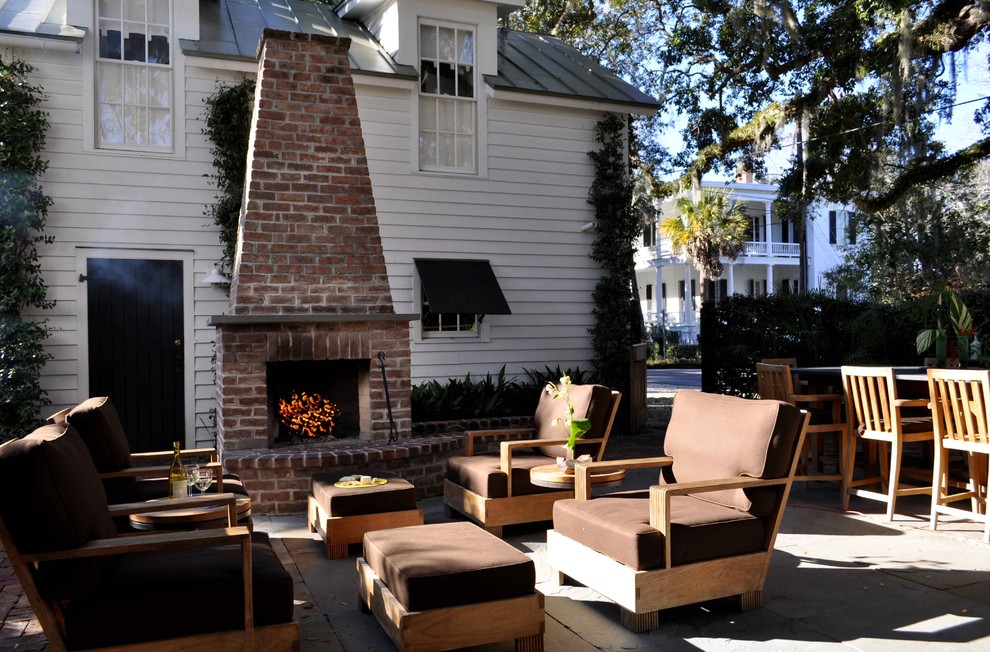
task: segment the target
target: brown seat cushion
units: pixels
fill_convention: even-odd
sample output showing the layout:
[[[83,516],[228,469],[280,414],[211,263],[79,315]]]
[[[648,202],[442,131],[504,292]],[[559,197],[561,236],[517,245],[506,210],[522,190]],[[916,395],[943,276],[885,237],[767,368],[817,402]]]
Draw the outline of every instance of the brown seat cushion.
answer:
[[[535,586],[535,566],[529,557],[505,542],[471,523],[457,522],[399,528],[369,532],[364,535],[364,556],[367,562],[407,610],[418,611],[504,599],[532,594]]]
[[[482,454],[471,456],[459,456],[448,458],[447,465],[447,479],[481,496],[488,498],[503,498],[507,496],[507,475],[501,471],[501,462],[498,454]],[[558,491],[533,485],[530,481],[530,470],[537,466],[555,463],[555,459],[539,454],[514,451],[512,458],[513,496]]]
[[[400,477],[388,477],[386,484],[374,487],[352,488],[335,488],[334,483],[340,479],[341,474],[314,474],[311,481],[311,493],[327,514],[336,517],[410,510],[416,509],[416,499],[415,486]]]
[[[661,475],[661,482],[668,482],[668,476],[678,483],[733,477],[776,478],[786,477],[793,459],[796,441],[803,423],[803,416],[798,408],[777,400],[756,400],[685,390],[675,394],[671,417],[664,439],[664,452],[674,459],[668,473]],[[759,490],[737,489],[696,494],[698,498],[724,506],[749,511],[758,517],[773,512],[780,489],[770,488]]]
[[[583,438],[598,438],[603,436],[612,405],[611,391],[606,387],[599,385],[571,385],[568,391],[574,410],[574,418],[587,418],[591,420],[591,427]],[[569,431],[563,424],[563,420],[568,416],[567,405],[563,398],[555,399],[546,392],[542,391],[534,419],[537,439],[568,439]],[[566,446],[562,445],[536,447],[538,452],[553,458],[567,456]],[[599,446],[594,444],[584,446],[576,445],[575,456],[586,454],[597,456]],[[555,419],[562,420],[558,425],[552,425]]]
[[[588,501],[565,499],[554,503],[553,522],[555,531],[637,570],[663,567],[663,536],[649,525],[649,491],[611,493]],[[671,503],[671,558],[674,565],[758,551],[764,549],[765,533],[763,520],[742,511],[688,496],[673,496]]]
[[[22,439],[11,441],[0,448],[0,511],[7,528],[19,550],[23,552],[42,552],[75,548],[91,540],[114,537],[116,531],[109,513],[104,489],[85,445],[69,423],[42,426]],[[93,559],[42,562],[39,566],[37,580],[40,592],[47,598],[68,598],[92,587],[99,575],[101,562]]]
[[[106,567],[94,589],[72,601],[65,610],[66,638],[70,648],[108,647],[130,642],[152,640],[243,628],[243,605],[241,571],[241,549],[239,544],[169,550],[120,556]],[[293,581],[273,550],[266,533],[254,533],[252,537],[253,591],[255,624],[259,626],[290,622],[293,614]]]

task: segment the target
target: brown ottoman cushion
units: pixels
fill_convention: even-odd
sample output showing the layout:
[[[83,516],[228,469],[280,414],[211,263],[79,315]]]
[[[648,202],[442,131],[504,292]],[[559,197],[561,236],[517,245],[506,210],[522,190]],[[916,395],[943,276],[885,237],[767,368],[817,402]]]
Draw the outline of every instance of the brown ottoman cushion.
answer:
[[[535,567],[531,559],[507,543],[470,523],[458,522],[417,526],[369,532],[364,535],[364,557],[369,565],[408,611],[419,611],[531,595],[535,586]]]
[[[398,477],[389,477],[386,484],[374,487],[346,488],[335,487],[334,483],[342,477],[338,474],[314,474],[311,483],[311,491],[315,499],[325,512],[332,517],[351,516],[416,509],[416,497],[414,485],[403,479]]]

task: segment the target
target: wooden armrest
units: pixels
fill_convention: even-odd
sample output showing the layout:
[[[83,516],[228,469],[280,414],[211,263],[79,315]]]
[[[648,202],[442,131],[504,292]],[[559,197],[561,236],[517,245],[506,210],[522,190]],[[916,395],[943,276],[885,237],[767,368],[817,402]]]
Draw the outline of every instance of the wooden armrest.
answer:
[[[111,478],[140,477],[138,476],[168,476],[170,466],[142,466],[140,467],[129,467],[116,471],[100,473],[99,476],[104,479]]]
[[[590,474],[594,472],[605,472],[619,470],[627,470],[643,468],[660,468],[671,464],[674,458],[667,456],[662,457],[638,458],[579,463],[575,465],[575,498],[579,500],[591,500],[591,492]]]
[[[475,440],[496,437],[503,437],[527,435],[535,434],[536,428],[515,428],[513,429],[483,430],[467,431],[463,432],[465,456],[474,456]]]
[[[149,452],[131,453],[132,460],[138,461],[171,460],[175,451],[153,451]],[[184,458],[188,457],[209,456],[212,461],[218,461],[217,448],[197,448],[195,449],[180,449],[180,457]]]
[[[248,554],[250,554],[250,532],[247,527],[240,526],[232,528],[221,528],[175,532],[157,533],[136,537],[125,536],[114,538],[93,540],[79,547],[65,550],[20,554],[22,561],[31,562],[111,556],[141,552],[224,544],[239,540],[248,541]]]
[[[929,407],[930,403],[930,399],[926,398],[918,398],[916,399],[895,399],[894,404],[896,408],[905,407]]]
[[[143,513],[169,511],[199,507],[214,506],[223,506],[227,507],[228,523],[229,527],[235,525],[237,521],[236,504],[238,496],[231,493],[218,493],[193,496],[185,498],[110,505],[109,509],[111,517],[123,517]]]
[[[108,506],[111,517],[126,516],[139,513],[167,511],[214,505],[236,505],[237,496],[232,493],[220,493],[191,496],[186,498],[114,504]]]
[[[664,535],[664,561],[666,569],[671,567],[671,547],[670,536],[671,496],[741,488],[782,485],[786,485],[788,478],[767,479],[738,477],[679,483],[667,485],[655,485],[650,487],[650,526]]]

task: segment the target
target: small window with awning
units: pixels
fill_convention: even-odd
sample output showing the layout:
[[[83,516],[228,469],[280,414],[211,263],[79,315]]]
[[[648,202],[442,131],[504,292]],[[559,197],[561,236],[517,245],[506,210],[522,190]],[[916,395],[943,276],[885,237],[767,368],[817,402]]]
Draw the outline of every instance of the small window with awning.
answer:
[[[422,291],[421,302],[421,328],[425,337],[436,334],[470,336],[478,336],[485,314],[512,314],[488,260],[441,259],[415,259],[415,263]]]

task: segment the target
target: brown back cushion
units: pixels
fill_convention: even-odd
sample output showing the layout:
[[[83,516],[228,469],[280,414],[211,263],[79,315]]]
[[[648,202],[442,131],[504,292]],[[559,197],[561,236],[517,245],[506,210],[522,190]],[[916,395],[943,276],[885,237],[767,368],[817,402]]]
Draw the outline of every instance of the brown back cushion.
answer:
[[[66,419],[79,433],[89,450],[98,472],[108,472],[117,471],[131,466],[131,461],[129,445],[117,411],[108,397],[93,397],[79,404],[69,412]]]
[[[597,438],[603,436],[611,409],[612,399],[611,390],[601,385],[570,385],[569,393],[574,409],[574,418],[590,418],[591,427],[584,437],[589,438]],[[570,431],[562,424],[567,415],[567,404],[563,398],[553,399],[546,391],[542,391],[534,421],[537,439],[567,439]],[[566,446],[562,445],[537,447],[539,452],[552,457],[566,456]],[[576,447],[575,456],[583,454],[595,455],[598,450],[597,444]],[[554,426],[553,421],[557,418],[561,419],[561,424]]]
[[[664,450],[673,460],[671,474],[678,483],[731,477],[780,478],[788,474],[794,453],[796,440],[803,422],[800,410],[784,402],[773,400],[752,400],[694,391],[680,391],[675,396],[672,413],[665,437]],[[737,489],[696,494],[697,498],[749,512],[757,516],[765,516],[773,509],[777,492],[773,490],[760,492]]]
[[[105,493],[85,444],[69,423],[42,426],[23,439],[11,441],[0,448],[0,512],[19,550],[26,552],[40,552],[73,548],[94,539],[113,537],[116,531],[109,513]],[[99,561],[87,559],[42,563],[38,570],[38,587],[46,597],[66,598],[93,587],[99,572]]]

